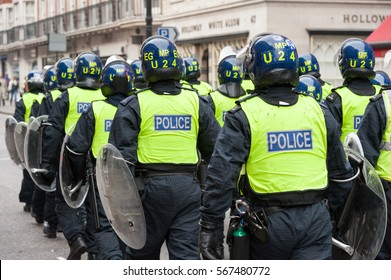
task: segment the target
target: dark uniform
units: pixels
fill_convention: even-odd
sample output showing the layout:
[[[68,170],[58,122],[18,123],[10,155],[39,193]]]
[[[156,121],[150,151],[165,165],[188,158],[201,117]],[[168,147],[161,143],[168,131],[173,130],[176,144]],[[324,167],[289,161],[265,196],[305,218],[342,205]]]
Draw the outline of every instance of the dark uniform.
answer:
[[[49,115],[48,120],[51,125],[46,127],[43,134],[42,161],[42,168],[47,169],[50,171],[45,177],[52,181],[55,177],[57,173],[62,142],[65,135],[69,130],[77,121],[82,113],[89,108],[92,101],[104,99],[99,88],[100,84],[98,83],[102,66],[99,57],[92,53],[81,53],[76,60],[74,67],[76,78],[76,86],[68,88],[54,103]],[[91,234],[92,228],[91,220],[85,218],[94,216],[89,211],[90,207],[71,208],[64,200],[59,183],[59,176],[57,176],[56,195],[56,210],[59,222],[61,227],[70,247],[70,254],[67,259],[80,259],[81,255],[87,250],[92,259],[97,253],[97,249]]]
[[[145,246],[139,250],[128,248],[126,259],[159,259],[162,244],[166,242],[170,259],[199,259],[199,250],[197,242],[198,231],[199,209],[201,198],[201,190],[196,175],[197,163],[199,162],[198,149],[202,158],[208,161],[211,155],[219,127],[208,104],[193,91],[182,89],[176,85],[181,76],[178,53],[174,44],[166,38],[161,36],[154,36],[147,39],[141,48],[141,53],[144,76],[149,83],[150,88],[139,92],[120,103],[113,122],[109,142],[118,148],[125,159],[136,166],[130,165],[132,171],[138,176],[142,176],[145,190],[141,197],[144,210],[147,228],[147,238]],[[159,51],[168,55],[159,58]],[[163,68],[163,63],[169,65],[168,69]]]
[[[27,85],[29,91],[23,94],[21,99],[16,103],[15,111],[13,117],[19,122],[24,122],[28,123],[28,121],[31,116],[36,117],[37,109],[32,108],[39,108],[39,105],[44,97],[43,92],[43,86],[42,73],[39,71],[33,71],[28,74],[27,79]],[[24,167],[23,172],[23,177],[21,186],[21,190],[19,194],[19,201],[25,204],[24,211],[31,212],[34,190],[36,186],[30,175],[28,171]],[[38,223],[43,223],[43,215],[35,217]]]
[[[192,89],[196,90],[199,95],[204,96],[208,96],[213,90],[212,86],[211,86],[206,82],[199,80],[199,79],[201,75],[201,70],[200,66],[198,62],[195,58],[191,57],[187,57],[183,59],[184,67],[184,71],[183,80],[185,84],[190,86]]]
[[[115,55],[113,58],[108,60],[102,72],[102,93],[108,99],[92,102],[92,107],[82,114],[66,146],[70,152],[69,155],[74,175],[79,178],[85,177],[86,164],[86,156],[90,150],[93,156],[92,165],[95,166],[96,160],[100,147],[108,141],[112,120],[117,109],[118,104],[125,98],[132,93],[133,78],[131,66],[122,60],[118,60]],[[94,239],[97,245],[98,251],[98,259],[104,260],[115,259],[123,259],[123,254],[121,250],[120,242],[106,216],[97,188],[94,192],[90,189],[86,199],[92,201],[94,193],[96,193],[96,211],[99,222],[97,229],[93,233]],[[95,175],[93,187],[97,185]],[[92,202],[91,207],[95,207]]]
[[[36,186],[34,191],[33,200],[33,208],[34,212],[39,213],[38,216],[42,217],[44,221],[44,226],[43,231],[46,237],[51,238],[57,238],[58,220],[57,215],[55,209],[55,191],[49,192],[43,190]],[[35,114],[38,116],[49,115],[54,100],[55,100],[61,95],[61,91],[58,89],[58,85],[57,81],[55,67],[51,66],[44,70],[43,74],[44,78],[44,88],[46,93],[39,107],[34,109],[39,111]]]
[[[382,181],[385,191],[387,202],[387,226],[386,233],[382,247],[376,259],[389,260],[391,259],[391,159],[390,161],[391,147],[390,143],[391,141],[391,89],[385,90],[380,94],[370,99],[370,103],[367,107],[363,120],[357,134],[361,142],[365,157],[375,168]]]
[[[371,97],[380,92],[381,87],[376,85],[372,85],[370,81],[371,77],[376,76],[373,70],[375,63],[375,57],[372,47],[367,43],[360,39],[355,38],[351,38],[342,43],[339,52],[338,62],[340,71],[344,81],[343,86],[334,88],[331,94],[326,98],[324,102],[337,121],[341,126],[341,141],[344,141],[347,135],[352,132],[357,133],[363,115]]]
[[[329,210],[326,200],[327,197],[332,213],[342,206],[350,190],[350,183],[334,183],[331,179],[346,179],[353,176],[353,171],[346,159],[343,147],[339,139],[338,125],[326,108],[322,107],[311,97],[292,93],[292,87],[298,82],[297,69],[297,52],[291,41],[283,36],[275,35],[265,35],[255,40],[250,47],[249,53],[248,70],[255,85],[254,93],[249,97],[241,100],[238,107],[227,112],[224,125],[217,139],[213,155],[208,168],[206,188],[201,209],[200,234],[200,250],[205,259],[220,259],[224,256],[218,253],[220,230],[225,213],[231,205],[231,201],[242,166],[245,163],[248,182],[241,190],[252,211],[259,214],[266,213],[263,224],[267,224],[270,240],[258,240],[255,234],[250,237],[250,259],[331,259],[332,227]],[[260,55],[267,52],[271,56],[281,55],[282,51],[290,60],[285,64]],[[271,59],[274,63],[265,63]]]
[[[217,120],[222,127],[223,125],[226,112],[236,106],[236,101],[246,95],[246,91],[242,88],[243,74],[239,70],[238,64],[234,54],[228,54],[220,59],[217,71],[219,80],[219,86],[216,90],[211,92],[206,98],[211,106]]]

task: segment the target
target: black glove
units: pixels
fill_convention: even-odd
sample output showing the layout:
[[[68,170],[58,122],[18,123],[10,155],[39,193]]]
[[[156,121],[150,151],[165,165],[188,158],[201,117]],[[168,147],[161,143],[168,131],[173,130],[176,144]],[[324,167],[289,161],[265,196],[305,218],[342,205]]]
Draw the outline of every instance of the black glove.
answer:
[[[220,231],[223,229],[216,224],[200,220],[199,225],[200,225],[199,234],[199,245],[202,256],[204,260],[222,260],[224,257],[224,251],[221,238],[218,238],[224,234]]]
[[[40,174],[40,177],[46,182],[45,185],[50,186],[56,177],[56,169],[54,164],[46,162],[43,162],[41,165],[41,169],[46,169],[47,171]]]

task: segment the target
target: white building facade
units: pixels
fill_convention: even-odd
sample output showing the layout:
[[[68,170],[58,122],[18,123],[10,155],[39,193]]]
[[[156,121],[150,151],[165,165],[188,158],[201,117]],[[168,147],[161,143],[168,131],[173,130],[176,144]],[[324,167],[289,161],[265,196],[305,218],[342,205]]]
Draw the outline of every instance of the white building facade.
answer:
[[[219,53],[224,46],[230,45],[237,49],[244,47],[252,37],[260,33],[279,33],[291,39],[297,47],[299,54],[311,52],[319,59],[321,76],[337,87],[341,82],[340,74],[333,60],[342,42],[348,38],[355,37],[364,39],[381,24],[386,17],[391,14],[391,0],[332,0],[328,1],[310,0],[213,0],[152,0],[152,30],[155,35],[158,27],[175,27],[179,34],[176,43],[183,57],[193,56],[200,61],[202,69],[202,80],[210,82],[213,86],[217,85],[217,69]],[[42,69],[45,64],[53,64],[61,57],[75,57],[83,51],[94,51],[104,60],[109,56],[114,54],[122,56],[126,59],[138,59],[140,46],[145,38],[146,30],[146,1],[142,0],[127,1],[123,0],[110,1],[90,0],[22,0],[0,1],[0,56],[1,62],[0,73],[18,73],[22,78],[33,68]],[[56,45],[49,42],[49,34],[61,34],[66,42],[66,50],[54,51]],[[375,69],[381,69],[382,61],[379,57]]]

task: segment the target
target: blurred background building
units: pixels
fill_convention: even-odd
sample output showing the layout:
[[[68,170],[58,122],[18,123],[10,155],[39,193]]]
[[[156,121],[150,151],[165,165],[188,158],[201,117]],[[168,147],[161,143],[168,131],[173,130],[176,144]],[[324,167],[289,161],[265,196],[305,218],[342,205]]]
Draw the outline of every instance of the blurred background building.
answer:
[[[323,78],[337,87],[341,82],[339,70],[334,64],[334,57],[342,42],[347,38],[354,37],[365,39],[382,24],[391,13],[391,0],[331,0],[327,1],[311,0],[140,0],[0,0],[0,74],[17,75],[22,78],[32,69],[42,69],[44,65],[53,64],[62,57],[75,57],[83,51],[94,51],[104,61],[111,55],[119,55],[127,59],[138,59],[140,46],[147,35],[158,34],[158,27],[165,32],[174,31],[176,43],[183,57],[193,56],[200,61],[202,68],[202,80],[210,82],[215,87],[217,83],[217,65],[220,50],[226,45],[239,49],[246,45],[251,38],[259,33],[270,32],[279,33],[291,39],[301,53],[311,52],[318,58],[321,73]],[[379,51],[375,69],[382,69],[382,57],[385,51]],[[391,45],[375,43],[378,48],[389,49]]]

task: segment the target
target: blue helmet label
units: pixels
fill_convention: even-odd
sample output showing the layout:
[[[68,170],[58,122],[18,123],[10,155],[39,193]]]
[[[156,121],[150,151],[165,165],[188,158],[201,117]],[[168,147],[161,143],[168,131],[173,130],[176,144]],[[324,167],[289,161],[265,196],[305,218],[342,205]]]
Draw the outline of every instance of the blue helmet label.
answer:
[[[104,131],[106,132],[110,132],[112,124],[113,121],[111,120],[105,120],[104,123]]]
[[[77,113],[81,114],[82,113],[88,110],[91,105],[91,103],[87,102],[78,102],[77,105]]]
[[[191,116],[189,115],[155,115],[154,117],[154,121],[155,131],[177,130],[182,130],[184,131],[191,130]]]
[[[312,130],[299,130],[297,131],[293,131],[271,132],[267,133],[268,152],[274,152],[294,150],[305,150],[312,149]]]
[[[354,129],[358,130],[361,124],[361,123],[363,116],[354,116]]]

